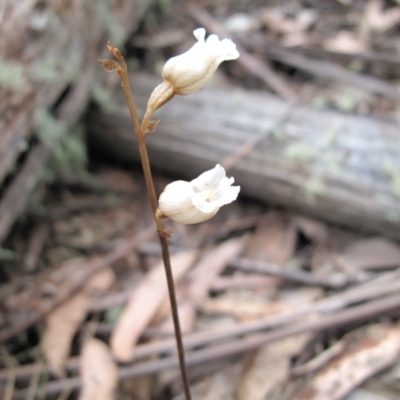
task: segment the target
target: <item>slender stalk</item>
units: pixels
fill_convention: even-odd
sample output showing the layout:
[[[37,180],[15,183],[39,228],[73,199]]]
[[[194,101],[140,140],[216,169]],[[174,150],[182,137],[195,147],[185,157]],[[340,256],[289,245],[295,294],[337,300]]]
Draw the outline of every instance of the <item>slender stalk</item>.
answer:
[[[111,53],[116,57],[119,62],[119,67],[116,71],[119,73],[122,85],[126,98],[135,132],[138,144],[139,152],[147,189],[157,227],[159,239],[161,247],[167,282],[174,326],[180,367],[186,400],[192,400],[185,358],[185,354],[180,326],[178,310],[173,277],[168,246],[167,235],[161,218],[156,217],[156,213],[158,206],[158,202],[154,185],[147,149],[145,138],[145,134],[147,126],[151,119],[151,115],[146,111],[146,117],[141,127],[137,114],[133,96],[129,82],[127,67],[124,58],[117,48],[110,44],[108,46]]]

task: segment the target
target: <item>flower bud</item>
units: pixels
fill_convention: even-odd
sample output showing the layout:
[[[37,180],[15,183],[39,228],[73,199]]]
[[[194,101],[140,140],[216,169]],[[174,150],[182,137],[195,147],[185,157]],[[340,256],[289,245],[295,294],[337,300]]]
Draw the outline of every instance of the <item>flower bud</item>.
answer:
[[[236,46],[230,39],[219,40],[218,35],[210,35],[205,41],[205,36],[206,32],[204,28],[199,28],[192,32],[198,41],[186,52],[168,60],[163,69],[162,73],[164,81],[171,85],[175,94],[186,95],[198,90],[207,84],[213,76],[220,63],[227,60],[237,59],[239,56]]]
[[[224,168],[218,164],[215,168],[205,172],[195,179],[190,182],[184,181],[176,181],[166,186],[164,192],[160,195],[159,202],[159,209],[163,215],[177,222],[185,224],[193,224],[205,221],[211,218],[217,213],[221,206],[231,203],[236,199],[240,190],[240,186],[231,186],[235,178],[227,178]]]

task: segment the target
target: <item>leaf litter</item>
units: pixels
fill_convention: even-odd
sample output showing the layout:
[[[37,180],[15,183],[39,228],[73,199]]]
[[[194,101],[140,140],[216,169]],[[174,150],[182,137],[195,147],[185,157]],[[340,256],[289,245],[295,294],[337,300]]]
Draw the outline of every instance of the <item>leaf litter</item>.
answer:
[[[222,399],[331,400],[372,396],[376,392],[381,400],[398,398],[400,339],[397,319],[400,302],[399,244],[389,239],[348,232],[301,215],[243,201],[235,210],[230,209],[199,229],[173,226],[172,264],[176,270],[180,308],[187,346],[191,384],[196,399]],[[51,396],[81,387],[80,399],[136,398],[141,399],[183,399],[175,352],[165,278],[157,245],[151,236],[136,248],[127,246],[117,259],[97,274],[109,275],[95,285],[96,275],[86,280],[84,272],[96,257],[104,258],[150,224],[152,216],[143,194],[145,190],[139,170],[133,175],[120,168],[99,169],[90,180],[80,181],[79,188],[65,181],[63,190],[46,192],[47,218],[40,224],[34,224],[25,235],[12,235],[9,243],[30,274],[28,278],[20,274],[16,262],[0,290],[1,311],[0,329],[12,328],[16,332],[0,354],[0,394],[4,393],[4,382],[15,382],[13,398],[23,398],[36,387],[27,384],[50,371],[48,382],[39,379],[39,390]],[[257,49],[258,59],[268,59],[268,52],[291,48],[306,57],[318,59],[351,70],[395,82],[399,78],[397,49],[400,6],[395,1],[369,0],[368,2],[340,1],[319,6],[313,2],[288,2],[266,8],[254,3],[251,13],[246,11],[247,19],[229,20],[230,14],[240,16],[231,4],[226,5],[226,26],[242,39],[270,44]],[[300,71],[287,68],[277,74],[294,86],[301,86],[309,102],[344,112],[389,115],[399,107],[395,102],[344,81],[335,76],[314,79]],[[267,262],[275,268],[268,273],[240,269],[234,262],[241,257],[254,262]],[[52,305],[61,293],[66,293],[83,279],[80,288],[54,309]],[[40,319],[25,327],[24,320],[39,310],[44,310]],[[327,287],[320,283],[333,277],[340,278],[340,285]],[[207,11],[223,16],[224,11],[205,1]],[[179,23],[175,30],[183,41],[186,35]],[[82,339],[82,334],[93,330],[94,337]],[[238,78],[247,74],[236,69],[232,74]],[[252,87],[255,81],[251,78],[243,84]],[[298,326],[310,328],[298,334]],[[185,22],[188,32],[193,22]],[[349,56],[359,57],[349,64]]]

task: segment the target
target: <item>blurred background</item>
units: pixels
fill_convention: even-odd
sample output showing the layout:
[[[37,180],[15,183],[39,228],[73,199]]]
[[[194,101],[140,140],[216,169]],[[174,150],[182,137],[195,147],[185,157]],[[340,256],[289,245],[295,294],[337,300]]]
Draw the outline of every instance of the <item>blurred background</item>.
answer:
[[[164,62],[194,45],[193,30],[201,26],[209,33],[234,40],[241,55],[238,60],[222,63],[209,86],[189,96],[175,97],[154,115],[161,123],[146,139],[158,194],[174,179],[191,180],[220,163],[242,188],[238,201],[222,208],[212,220],[191,227],[165,221],[172,234],[170,242],[193,395],[197,399],[281,400],[356,399],[382,400],[399,398],[400,334],[398,322],[400,299],[400,140],[399,127],[400,3],[395,0],[298,0],[276,1],[242,0],[93,0],[0,0],[0,392],[3,399],[183,399],[166,288],[154,222],[141,171],[135,137],[118,74],[106,74],[96,60],[110,57],[105,46],[110,40],[126,57],[139,118],[144,114],[150,94],[160,82]],[[118,359],[111,341],[116,332],[127,338],[124,360]],[[117,324],[129,307],[130,329]]]

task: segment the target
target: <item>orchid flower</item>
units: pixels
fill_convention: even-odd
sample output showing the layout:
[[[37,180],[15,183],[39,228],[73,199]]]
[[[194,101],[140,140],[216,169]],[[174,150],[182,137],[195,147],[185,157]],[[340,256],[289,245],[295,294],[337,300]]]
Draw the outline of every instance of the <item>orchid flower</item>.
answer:
[[[220,40],[218,36],[214,34],[205,39],[206,32],[204,28],[199,28],[193,31],[197,41],[189,50],[182,54],[169,59],[163,67],[162,75],[164,80],[154,91],[151,96],[149,102],[149,106],[152,112],[159,108],[172,98],[175,94],[184,95],[190,94],[204,87],[212,78],[219,65],[224,61],[237,59],[239,54],[235,44],[229,39]]]
[[[240,190],[240,186],[230,186],[234,183],[234,178],[227,178],[224,168],[218,164],[212,169],[203,173],[197,178],[189,182],[180,180],[167,185],[159,199],[159,209],[164,217],[168,217],[173,220],[185,224],[193,224],[205,221],[211,218],[217,213],[221,206],[231,203],[236,199]]]

